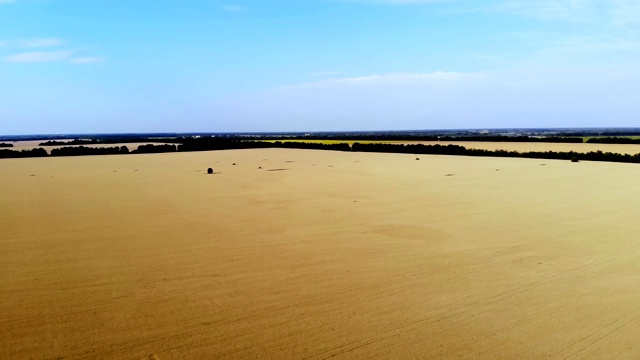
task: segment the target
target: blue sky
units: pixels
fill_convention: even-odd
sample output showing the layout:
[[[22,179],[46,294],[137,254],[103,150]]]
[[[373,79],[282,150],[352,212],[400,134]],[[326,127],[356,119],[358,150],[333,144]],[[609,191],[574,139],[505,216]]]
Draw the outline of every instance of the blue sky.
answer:
[[[640,0],[283,0],[277,1],[151,0],[0,0],[0,134],[103,132],[214,131],[290,131],[426,129],[460,128],[640,126]]]

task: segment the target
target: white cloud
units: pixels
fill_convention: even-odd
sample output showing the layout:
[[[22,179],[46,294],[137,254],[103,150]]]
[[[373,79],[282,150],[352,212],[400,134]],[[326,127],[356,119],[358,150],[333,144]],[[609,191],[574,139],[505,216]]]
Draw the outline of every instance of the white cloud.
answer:
[[[255,128],[280,125],[274,131],[284,130],[295,131],[322,130],[405,129],[500,127],[627,126],[634,123],[640,102],[640,95],[634,90],[640,83],[640,71],[622,71],[613,77],[616,66],[599,68],[543,67],[527,67],[484,73],[439,72],[427,73],[377,74],[366,76],[335,79],[313,83],[283,87],[259,94],[220,99],[214,104],[216,113],[240,127]]]
[[[611,25],[622,27],[633,25],[640,25],[640,0],[488,0],[484,2],[468,0],[333,0],[343,2],[376,4],[403,5],[456,4],[456,12],[478,12],[510,14],[548,21],[550,20],[597,21],[604,19]]]
[[[336,84],[362,86],[397,85],[423,84],[426,83],[449,83],[467,80],[476,80],[484,78],[485,74],[473,73],[467,73],[438,71],[429,73],[394,73],[376,74],[364,76],[336,78],[327,79],[315,82],[284,87],[285,89],[294,88],[313,88],[331,86]]]
[[[63,44],[63,41],[58,38],[52,37],[50,38],[37,38],[26,40],[22,40],[18,41],[18,44],[23,47],[54,47]]]
[[[489,75],[474,73],[448,72],[441,71],[428,73],[390,73],[353,77],[334,78],[305,84],[299,84],[277,88],[256,95],[221,99],[216,106],[222,116],[239,121],[259,122],[263,119],[275,119],[288,126],[278,130],[315,130],[338,129],[352,130],[361,129],[425,128],[430,126],[418,124],[420,120],[438,117],[447,112],[449,107],[455,108],[464,115],[469,114],[464,108],[464,96],[480,92],[490,79]],[[239,126],[261,126],[257,124],[239,124]]]
[[[513,14],[543,20],[563,20],[604,22],[608,24],[623,27],[635,24],[640,24],[640,0],[524,0],[501,0],[478,10],[489,12]]]
[[[47,38],[40,38],[24,39],[10,40],[0,41],[0,46],[9,46],[26,48],[45,47],[55,47],[63,44],[64,42],[62,39],[54,37]]]
[[[99,63],[104,61],[103,57],[87,56],[80,56],[72,57],[78,50],[59,50],[55,51],[33,51],[18,53],[13,55],[5,56],[4,60],[8,62],[21,63],[39,63],[65,61],[75,64]],[[27,48],[36,48],[57,47],[65,43],[62,39],[55,37],[37,38],[0,41],[0,47]]]
[[[53,51],[51,52],[29,52],[12,55],[5,57],[5,60],[9,62],[22,63],[32,63],[51,62],[62,61],[68,59],[70,52],[66,51]]]
[[[243,6],[235,5],[224,5],[220,8],[226,11],[233,12],[243,12],[248,11],[248,8]]]
[[[26,52],[7,56],[3,59],[8,62],[19,63],[36,63],[59,62],[68,62],[74,64],[80,64],[99,63],[105,60],[101,57],[72,57],[74,51],[64,50],[59,51],[39,52]]]
[[[460,0],[343,0],[341,1],[348,2],[374,3],[385,4],[410,5],[427,4],[443,3],[450,2],[456,2]]]
[[[0,0],[0,4],[6,4],[13,3],[16,1],[14,0]]]
[[[491,6],[484,8],[484,10],[489,12],[508,13],[540,19],[547,20],[572,19],[581,19],[586,16],[585,12],[593,1],[587,0],[537,0],[533,1],[529,0],[509,0],[498,2]]]
[[[613,24],[620,27],[623,27],[634,24],[640,24],[640,1],[636,0],[615,0],[612,2],[614,7],[612,11]]]

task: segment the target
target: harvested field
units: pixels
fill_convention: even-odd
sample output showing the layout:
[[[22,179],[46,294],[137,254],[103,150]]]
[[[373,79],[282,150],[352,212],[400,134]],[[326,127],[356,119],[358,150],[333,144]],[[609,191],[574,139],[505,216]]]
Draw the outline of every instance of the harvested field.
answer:
[[[439,156],[400,154],[350,153],[306,150],[268,149],[143,155],[18,159],[0,159],[0,359],[321,359],[333,357],[347,359],[563,359],[639,359],[640,303],[640,223],[636,220],[640,205],[640,165],[524,159]],[[209,166],[217,172],[216,176],[205,175]]]

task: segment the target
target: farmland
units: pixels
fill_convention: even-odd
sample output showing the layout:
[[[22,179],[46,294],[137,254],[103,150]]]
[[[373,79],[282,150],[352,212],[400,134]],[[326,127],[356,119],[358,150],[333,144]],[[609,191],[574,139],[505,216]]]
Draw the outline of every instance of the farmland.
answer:
[[[637,210],[640,205],[639,167],[633,164],[420,155],[361,153],[281,149],[260,149],[205,152],[69,158],[7,159],[0,161],[0,264],[4,270],[0,280],[0,359],[219,358],[223,359],[424,358],[524,359],[569,358],[638,358],[640,275]],[[205,175],[209,166],[217,173]]]

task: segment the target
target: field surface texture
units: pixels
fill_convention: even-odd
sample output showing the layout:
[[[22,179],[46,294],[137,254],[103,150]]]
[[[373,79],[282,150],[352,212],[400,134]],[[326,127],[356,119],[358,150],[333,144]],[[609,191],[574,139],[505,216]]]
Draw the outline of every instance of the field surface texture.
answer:
[[[640,206],[640,165],[498,158],[409,155],[270,149],[189,153],[0,160],[0,359],[451,359],[640,359],[640,252],[638,210]],[[218,173],[205,175],[209,166]]]

